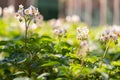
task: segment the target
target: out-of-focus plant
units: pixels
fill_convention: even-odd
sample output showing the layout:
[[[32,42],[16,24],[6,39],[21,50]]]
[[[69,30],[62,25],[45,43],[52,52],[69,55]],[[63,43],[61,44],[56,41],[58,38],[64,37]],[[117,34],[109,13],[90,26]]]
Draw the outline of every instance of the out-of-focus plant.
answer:
[[[88,49],[88,40],[87,42],[88,38],[88,35],[89,31],[87,27],[83,27],[83,28],[78,27],[77,30],[77,39],[80,40],[80,46],[78,50],[77,56],[79,57],[82,56],[82,60],[81,65],[83,65],[84,58],[86,57]]]
[[[66,36],[67,30],[68,29],[64,27],[64,22],[60,19],[56,20],[54,19],[50,21],[50,24],[53,28],[53,32],[55,36],[57,36],[58,39],[61,40],[61,38]]]
[[[28,34],[29,28],[32,23],[32,21],[35,23],[41,23],[41,22],[43,18],[40,14],[38,10],[38,9],[33,6],[28,7],[30,8],[24,9],[25,8],[21,5],[20,4],[18,12],[16,13],[16,17],[18,18],[20,22],[24,22],[25,26],[24,25],[25,30],[24,41],[23,43],[23,38],[18,38],[17,40],[11,41],[12,40],[8,41],[3,41],[0,43],[5,42],[6,42],[6,44],[2,44],[0,45],[4,45],[5,52],[9,53],[9,56],[2,61],[6,64],[3,64],[7,66],[7,63],[11,63],[9,64],[13,65],[9,67],[12,67],[13,66],[14,70],[13,70],[14,73],[13,77],[11,74],[10,76],[12,77],[9,79],[13,79],[15,74],[15,76],[21,74],[26,74],[28,77],[33,78],[31,77],[32,73],[31,66],[32,68],[34,64],[36,64],[38,63],[33,63],[34,58],[35,60],[35,62],[38,60],[37,53],[39,51],[40,47],[33,42],[34,40],[34,38],[30,37],[28,37]],[[10,78],[8,76],[10,75],[5,75],[7,76],[3,78],[7,79],[6,80]],[[34,44],[33,49],[34,48],[32,51],[31,47],[33,43]],[[10,71],[11,73],[12,75],[12,71]],[[37,37],[36,40],[38,39]],[[14,71],[15,70],[16,70],[18,71]]]
[[[120,28],[118,27],[111,27],[113,28],[106,29],[102,34],[100,38],[101,41],[105,42],[106,47],[105,45],[106,48],[105,49],[104,55],[103,53],[102,61],[100,65],[101,67],[102,65],[103,59],[104,59],[108,52],[108,50],[110,46],[110,45],[113,41],[115,44],[118,44],[118,39],[120,36]]]

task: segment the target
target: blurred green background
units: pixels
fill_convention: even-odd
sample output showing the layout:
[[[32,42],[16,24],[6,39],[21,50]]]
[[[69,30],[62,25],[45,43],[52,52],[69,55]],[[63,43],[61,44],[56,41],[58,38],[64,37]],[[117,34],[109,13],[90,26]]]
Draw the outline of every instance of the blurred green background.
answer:
[[[44,17],[45,21],[46,20],[54,18],[58,18],[58,7],[59,5],[58,0],[38,0],[38,7],[41,13]]]

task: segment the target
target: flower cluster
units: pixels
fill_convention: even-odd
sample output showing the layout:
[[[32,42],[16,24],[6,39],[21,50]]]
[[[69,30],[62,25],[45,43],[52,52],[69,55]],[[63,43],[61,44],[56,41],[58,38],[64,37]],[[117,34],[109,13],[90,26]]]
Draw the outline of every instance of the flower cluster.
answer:
[[[30,8],[24,9],[24,6],[23,5],[19,5],[19,9],[17,13],[16,14],[17,19],[18,18],[20,22],[24,20],[26,20],[24,21],[30,23],[32,19],[33,20],[33,22],[37,23],[36,22],[42,23],[41,22],[43,19],[42,14],[41,16],[38,10],[38,9],[33,6],[28,7]]]
[[[120,27],[116,26],[114,26],[110,28],[105,30],[104,32],[103,30],[102,36],[101,34],[100,40],[104,42],[110,41],[114,41],[116,44],[118,41],[118,37],[120,37]]]
[[[87,27],[83,27],[81,28],[79,27],[77,28],[77,39],[82,41],[80,41],[80,46],[83,49],[81,50],[82,52],[84,51],[84,53],[86,53],[88,49],[88,42],[87,39],[88,39],[88,33],[89,33],[89,29]],[[80,53],[83,54],[83,53]],[[83,50],[83,51],[82,51]]]
[[[55,35],[62,36],[66,34],[67,30],[66,27],[67,29],[66,25],[64,25],[63,21],[60,19],[55,20],[57,19],[55,19],[51,19],[53,20],[49,20],[51,21],[49,22],[52,27],[53,27],[53,31]]]
[[[77,39],[80,40],[85,40],[89,37],[88,36],[89,31],[87,27],[83,27],[83,28],[78,27],[77,30]]]
[[[63,22],[61,19],[56,19],[58,20],[55,19],[53,19],[49,21],[50,24],[54,29],[59,28],[62,26]]]
[[[61,29],[57,28],[59,29],[54,29],[54,33],[59,36],[61,35],[65,35],[66,33],[67,32],[65,28],[59,28]]]
[[[81,55],[83,59],[84,58],[85,58],[87,54],[88,48],[88,39],[87,41],[88,37],[89,29],[86,27],[81,27],[83,28],[79,27],[77,29],[77,39],[80,40],[80,47],[78,51],[77,56]],[[80,48],[81,48],[81,49],[80,50]]]

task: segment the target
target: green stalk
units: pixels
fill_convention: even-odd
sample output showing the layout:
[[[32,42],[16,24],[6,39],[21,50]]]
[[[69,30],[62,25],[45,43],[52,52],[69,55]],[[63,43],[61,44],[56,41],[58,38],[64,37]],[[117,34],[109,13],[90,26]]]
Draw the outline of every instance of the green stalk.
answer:
[[[31,20],[25,20],[25,53],[27,53],[28,43],[28,31]],[[30,63],[26,66],[28,66],[28,73],[27,74],[29,78],[31,78],[32,70],[31,72],[31,67],[28,65],[32,64]],[[32,58],[32,54],[30,53],[29,53],[31,58]]]
[[[100,67],[101,67],[103,63],[103,60],[106,56],[107,55],[110,44],[110,40],[106,46],[105,52],[104,53],[102,57],[102,62],[101,60]]]
[[[27,38],[28,34],[28,28],[27,21],[25,21],[25,39],[24,37],[25,41],[25,53],[27,53],[27,40],[28,36]]]
[[[27,53],[27,49],[28,45],[27,47],[28,39],[28,30],[31,20],[26,20],[28,19],[24,18],[25,20],[25,39],[24,37],[25,41],[25,53]]]

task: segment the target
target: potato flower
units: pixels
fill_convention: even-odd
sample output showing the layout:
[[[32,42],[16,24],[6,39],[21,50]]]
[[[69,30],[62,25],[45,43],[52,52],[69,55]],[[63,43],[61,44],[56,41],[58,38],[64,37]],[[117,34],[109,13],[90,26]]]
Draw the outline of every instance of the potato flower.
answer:
[[[50,24],[53,28],[53,33],[58,36],[62,36],[66,34],[67,30],[67,29],[64,24],[62,20],[60,19],[55,20],[57,19],[55,19],[51,19],[53,20],[50,20],[49,24],[50,22]]]
[[[84,40],[80,42],[80,46],[83,47],[81,48],[88,47],[88,41],[86,40]]]
[[[67,30],[64,28],[57,28],[59,29],[54,29],[54,34],[58,35],[58,36],[62,35],[62,36],[66,34]]]
[[[113,41],[116,43],[118,42],[118,37],[120,37],[120,27],[114,26],[110,28],[105,30],[104,32],[103,30],[102,36],[101,34],[100,40],[104,42]]]
[[[34,23],[41,23],[42,20],[43,20],[43,18],[39,11],[38,11],[38,8],[35,8],[34,6],[31,6],[26,9],[25,10],[23,5],[19,5],[19,9],[18,9],[18,12],[16,13],[16,16],[19,19],[20,22],[22,22],[23,21],[24,22],[24,26],[25,26],[25,38],[24,39],[26,40],[24,41],[25,42],[25,48],[24,49],[25,49],[25,53],[27,53],[27,48],[28,48],[28,30],[31,22],[32,20]],[[36,27],[35,25],[34,27]],[[23,20],[24,20],[24,21]]]
[[[86,57],[88,49],[88,39],[87,41],[88,37],[89,29],[86,27],[81,27],[83,28],[79,27],[77,29],[77,39],[80,40],[80,48],[78,50],[77,56],[81,55],[83,59]],[[83,64],[82,62],[81,65]],[[82,61],[83,63],[83,60]]]
[[[63,25],[63,21],[60,19],[51,19],[49,22],[51,26],[55,29],[59,28]]]
[[[107,29],[103,31],[103,32],[100,38],[101,41],[106,43],[105,48],[105,50],[103,56],[101,60],[101,62],[99,66],[101,67],[104,61],[104,59],[106,56],[108,52],[111,42],[115,42],[113,43],[118,44],[118,39],[120,36],[120,27],[119,26],[115,26],[114,24],[114,26]]]
[[[19,9],[17,13],[16,14],[17,19],[18,18],[20,22],[24,20],[29,23],[33,20],[33,22],[37,23],[35,22],[41,23],[41,22],[43,19],[42,15],[39,13],[38,8],[37,8],[33,6],[28,7],[30,8],[24,9],[24,6],[23,5],[19,5]]]
[[[77,39],[80,40],[85,40],[89,37],[88,36],[89,31],[87,27],[83,27],[83,28],[78,27],[77,30]]]

